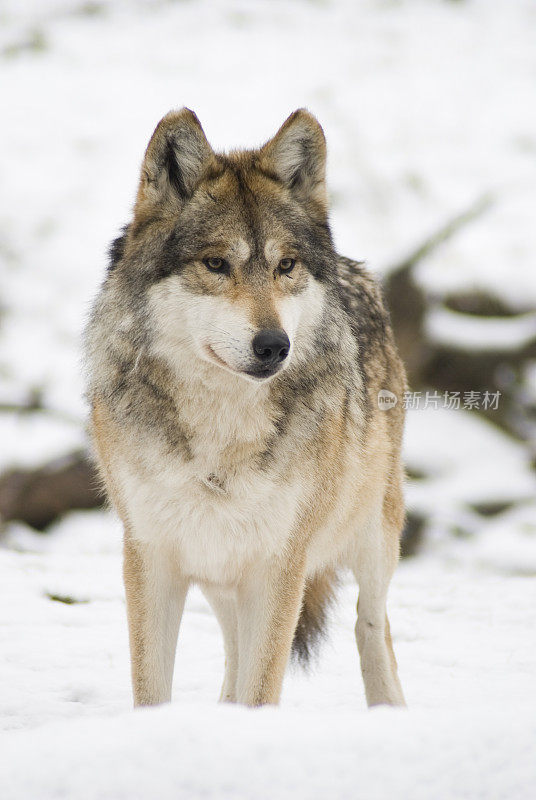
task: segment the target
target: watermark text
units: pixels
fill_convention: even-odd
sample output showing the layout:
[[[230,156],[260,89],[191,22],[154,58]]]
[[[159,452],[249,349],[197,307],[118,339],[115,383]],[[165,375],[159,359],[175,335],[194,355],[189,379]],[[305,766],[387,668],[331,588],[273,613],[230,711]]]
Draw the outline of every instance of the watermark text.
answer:
[[[405,391],[401,399],[401,404],[404,409],[419,410],[444,408],[454,410],[460,409],[471,410],[493,411],[498,409],[501,395],[500,391],[472,391],[446,391],[442,392],[434,391]],[[396,394],[383,388],[378,393],[378,407],[382,410],[388,410],[396,406],[399,400]]]

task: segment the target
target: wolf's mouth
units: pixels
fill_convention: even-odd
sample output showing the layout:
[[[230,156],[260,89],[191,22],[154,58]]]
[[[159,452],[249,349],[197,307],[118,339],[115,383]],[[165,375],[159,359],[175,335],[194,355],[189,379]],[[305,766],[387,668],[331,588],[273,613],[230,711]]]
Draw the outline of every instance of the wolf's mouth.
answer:
[[[214,350],[208,343],[205,347],[206,352],[207,352],[211,359],[211,360],[215,361],[218,365],[235,372],[237,371],[228,365]]]
[[[257,380],[263,380],[273,376],[282,370],[278,364],[274,367],[254,370],[247,370],[243,373]]]
[[[223,359],[219,356],[209,344],[206,344],[204,349],[212,362],[235,374],[247,376],[258,381],[264,380],[273,376],[280,371],[280,366],[276,365],[271,367],[266,366],[262,368],[246,370],[239,370],[232,367]]]

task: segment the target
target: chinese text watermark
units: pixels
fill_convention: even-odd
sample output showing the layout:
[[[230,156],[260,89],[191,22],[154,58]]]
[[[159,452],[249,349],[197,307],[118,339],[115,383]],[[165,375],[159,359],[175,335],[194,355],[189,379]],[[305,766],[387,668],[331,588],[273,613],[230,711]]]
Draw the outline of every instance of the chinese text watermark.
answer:
[[[501,391],[492,392],[486,391],[446,391],[442,392],[434,391],[405,391],[401,399],[401,404],[404,409],[440,409],[438,408],[492,411],[498,409]],[[382,410],[389,410],[398,404],[399,400],[396,394],[383,388],[378,393],[378,407]]]

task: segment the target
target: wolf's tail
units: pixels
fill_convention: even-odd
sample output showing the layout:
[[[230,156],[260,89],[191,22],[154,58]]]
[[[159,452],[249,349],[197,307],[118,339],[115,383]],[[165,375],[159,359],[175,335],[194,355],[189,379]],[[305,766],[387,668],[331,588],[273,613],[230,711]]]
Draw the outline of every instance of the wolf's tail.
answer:
[[[292,645],[292,656],[303,666],[307,666],[312,655],[316,652],[321,639],[325,637],[329,614],[329,609],[334,599],[338,582],[335,570],[328,569],[307,579],[301,610]]]

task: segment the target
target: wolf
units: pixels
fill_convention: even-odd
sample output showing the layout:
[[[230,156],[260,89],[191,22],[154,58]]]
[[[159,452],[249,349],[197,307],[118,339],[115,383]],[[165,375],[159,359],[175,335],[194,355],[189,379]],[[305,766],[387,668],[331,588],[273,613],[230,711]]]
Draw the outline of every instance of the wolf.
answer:
[[[379,288],[362,264],[336,254],[328,218],[325,135],[317,119],[305,109],[296,110],[261,149],[215,154],[195,114],[186,108],[168,113],[155,128],[144,157],[132,219],[112,245],[109,270],[92,309],[84,340],[91,436],[104,484],[124,526],[124,573],[135,707],[170,701],[177,638],[188,587],[199,584],[220,623],[224,639],[225,669],[221,700],[253,706],[278,703],[291,652],[306,663],[323,632],[339,574],[349,567],[359,583],[356,636],[368,704],[404,705],[386,612],[387,589],[398,559],[404,512],[401,448],[405,378]],[[387,391],[399,401],[382,410],[377,398]]]

